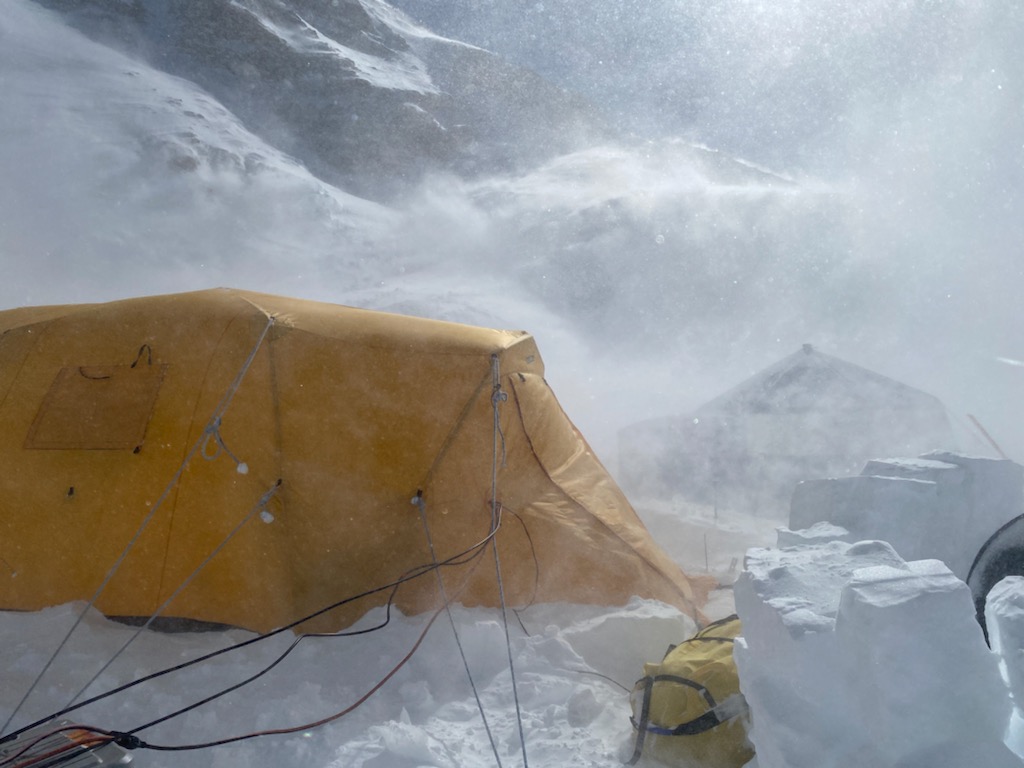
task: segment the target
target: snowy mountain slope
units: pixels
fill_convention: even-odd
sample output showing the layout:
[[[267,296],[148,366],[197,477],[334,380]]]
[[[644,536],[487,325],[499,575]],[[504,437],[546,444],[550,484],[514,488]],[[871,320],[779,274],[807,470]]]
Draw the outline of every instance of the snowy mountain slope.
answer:
[[[45,269],[60,286],[61,301],[92,300],[111,293],[111,277],[134,282],[140,291],[157,292],[187,287],[206,271],[227,266],[245,271],[242,281],[256,280],[282,258],[289,262],[295,290],[307,278],[345,266],[349,281],[359,283],[358,262],[367,238],[387,225],[394,215],[379,206],[347,194],[314,178],[302,165],[252,134],[218,101],[189,82],[164,74],[82,36],[36,5],[18,0],[7,5],[0,21],[0,68],[5,107],[0,113],[0,164],[11,183],[0,184],[0,248],[6,271],[2,300],[6,306],[53,300],[50,286],[34,290],[31,275]]]
[[[692,291],[693,277],[721,253],[721,236],[685,223],[724,208],[768,217],[794,195],[794,183],[686,143],[594,148],[568,154],[518,173],[428,184],[391,211],[353,198],[311,177],[300,161],[259,139],[213,94],[66,28],[56,17],[22,0],[4,22],[9,41],[3,64],[11,108],[4,112],[3,154],[29,186],[9,187],[0,244],[19,263],[6,289],[5,305],[83,300],[223,284],[266,289],[480,324],[541,329],[547,344],[566,350],[565,364],[588,351],[572,334],[615,329],[619,339],[637,324],[623,321],[642,305],[647,318],[676,325],[699,305],[677,302],[674,290]],[[429,82],[421,69],[388,69],[382,57],[374,72],[364,60],[359,71],[374,80],[373,99],[458,87],[488,94],[478,109],[495,102],[514,112],[516,104],[488,76],[492,63],[471,74],[455,58]],[[196,79],[214,83],[228,67],[266,54],[268,33],[283,47],[324,50],[331,59],[341,42],[358,43],[362,36],[330,26],[328,43],[287,14],[256,16],[231,6],[259,27],[253,48],[233,57],[214,53]],[[489,61],[493,55],[437,39],[380,3],[368,7],[408,37],[411,49],[433,49],[435,58],[465,49]],[[142,8],[146,26],[119,15],[118,47],[139,51],[149,44],[139,34],[180,39],[185,31],[170,31],[175,21]],[[115,38],[111,5],[76,5],[78,25]],[[40,292],[20,289],[39,268],[66,278]],[[656,277],[663,287],[653,298],[644,286]],[[132,288],[114,293],[110,273]],[[520,83],[523,99],[534,90],[527,76]],[[166,58],[184,56],[166,42]],[[723,235],[728,244],[737,230],[731,223]],[[425,151],[414,141],[401,151]],[[690,263],[695,270],[680,273],[678,263]],[[729,271],[745,269],[740,260]]]
[[[420,199],[401,209],[388,208],[347,193],[314,177],[301,163],[250,132],[233,113],[207,91],[88,38],[31,0],[10,0],[0,18],[0,166],[4,180],[0,187],[0,307],[85,302],[220,286],[240,287],[493,327],[541,329],[546,350],[566,349],[563,371],[575,366],[580,345],[569,325],[527,294],[510,276],[494,273],[492,260],[479,257],[492,247],[486,212],[446,200],[435,206]]]
[[[477,47],[439,38],[381,0],[327,4],[45,0],[59,15],[29,0],[9,0],[2,19],[0,160],[9,183],[0,192],[0,247],[7,280],[0,282],[3,305],[109,299],[161,291],[231,285],[493,326],[531,329],[540,339],[556,388],[602,457],[614,456],[619,426],[694,407],[805,341],[933,393],[957,411],[975,413],[1005,447],[1016,440],[1009,426],[1018,418],[1019,370],[997,360],[1021,360],[1019,241],[1021,184],[1014,34],[1022,18],[1008,9],[997,35],[979,22],[999,8],[951,7],[936,40],[959,39],[955,27],[972,24],[978,40],[946,48],[950,58],[938,69],[922,59],[903,92],[856,64],[864,57],[893,55],[887,23],[858,27],[860,57],[835,59],[852,111],[836,116],[809,81],[787,81],[807,123],[845,126],[827,156],[842,169],[831,179],[810,178],[785,165],[774,174],[684,138],[594,143],[588,109],[557,111],[573,100],[530,74]],[[603,3],[583,12],[558,45],[543,50],[583,65],[605,43],[632,54],[626,69],[640,78],[667,47],[690,50],[667,23],[660,38],[630,25],[673,4],[651,3],[642,15],[614,17]],[[755,16],[738,60],[713,71],[718,82],[782,52],[753,46],[754,39],[782,40],[802,29],[808,39],[832,40],[836,24],[812,28],[833,0],[812,0],[805,8]],[[697,50],[726,50],[736,36],[709,22]],[[587,86],[613,106],[618,87],[596,63]],[[385,209],[351,197],[352,190],[390,194],[410,183]],[[513,46],[522,42],[514,25],[487,33]],[[759,111],[749,111],[749,128],[772,133]],[[891,29],[903,29],[909,10],[891,9]],[[597,25],[596,48],[571,48]],[[935,25],[928,2],[910,5]],[[361,166],[327,168],[325,156]],[[92,41],[70,30],[61,18],[89,32]]]
[[[466,174],[504,170],[580,146],[580,142],[612,135],[585,100],[553,86],[523,68],[513,66],[484,50],[433,35],[379,0],[347,0],[328,4],[311,0],[179,0],[173,3],[139,0],[133,2],[40,0],[95,38],[144,59],[157,68],[196,82],[233,111],[250,130],[302,161],[317,176],[363,196],[385,198],[407,188],[429,170],[442,168]]]

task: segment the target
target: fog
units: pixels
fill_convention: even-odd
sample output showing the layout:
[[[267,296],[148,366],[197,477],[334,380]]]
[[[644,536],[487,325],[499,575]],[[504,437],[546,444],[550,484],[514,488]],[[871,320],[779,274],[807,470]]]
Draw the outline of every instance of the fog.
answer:
[[[615,474],[620,430],[639,421],[687,413],[805,345],[940,397],[971,452],[994,453],[969,425],[971,413],[1011,458],[1024,460],[1024,323],[1020,322],[1024,175],[1024,7],[1007,0],[776,0],[595,0],[587,5],[561,0],[396,0],[421,28],[380,0],[93,0],[5,0],[0,33],[0,308],[90,301],[228,286],[534,333],[559,402]],[[518,764],[522,726],[510,662],[523,672],[530,751],[540,765],[621,763],[632,749],[627,702],[617,686],[688,633],[677,612],[638,600],[621,609],[536,606],[512,639],[508,674],[492,653],[503,642],[495,614],[461,609],[455,618],[484,674],[484,695],[509,764]],[[414,664],[352,720],[266,748],[261,741],[199,757],[212,765],[276,764],[291,757],[312,765],[468,765],[490,761],[484,732],[452,668],[451,636],[435,632]],[[395,616],[396,636],[368,638],[377,661],[335,648],[303,649],[291,679],[269,681],[259,692],[279,703],[191,713],[182,734],[199,739],[318,717],[362,692],[352,674],[375,679],[419,637],[424,618]],[[672,560],[730,583],[749,548],[774,541],[774,519],[666,497],[633,502]],[[47,644],[78,619],[73,605],[3,617],[10,684],[3,709],[32,684]],[[221,644],[220,636],[147,636],[109,680],[111,684],[191,649]],[[922,672],[920,690],[961,670],[916,646],[917,637],[947,637],[948,623],[909,629],[882,616]],[[89,659],[129,631],[88,612],[78,650],[61,661],[84,682]],[[161,27],[180,8],[248,22],[245,28],[202,26],[187,52]],[[188,683],[116,702],[130,721],[139,705],[176,708],[194,697]],[[58,668],[22,718],[49,712],[66,702]],[[214,688],[238,679],[253,656],[208,677]],[[732,611],[732,590],[718,590],[709,617]],[[869,632],[849,647],[885,650]],[[826,722],[847,734],[849,718]],[[916,732],[946,738],[941,726]]]
[[[641,419],[686,412],[806,343],[936,395],[957,415],[974,414],[1011,458],[1022,459],[1024,325],[1018,319],[1024,271],[1020,258],[1024,180],[1021,37],[1024,12],[1011,2],[752,2],[535,4],[524,14],[518,4],[470,2],[402,4],[434,30],[489,49],[589,98],[621,138],[493,172],[434,168],[387,198],[371,202],[320,179],[199,88],[81,35],[29,0],[14,0],[0,22],[0,162],[6,182],[0,186],[0,306],[90,301],[226,285],[495,326],[529,329],[538,339],[550,381],[566,410],[606,462],[614,466],[617,429]]]

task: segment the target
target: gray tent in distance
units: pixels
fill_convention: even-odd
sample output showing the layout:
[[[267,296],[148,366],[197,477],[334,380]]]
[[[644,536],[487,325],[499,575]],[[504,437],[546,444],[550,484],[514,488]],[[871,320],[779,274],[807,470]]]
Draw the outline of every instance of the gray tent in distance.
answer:
[[[933,449],[954,449],[954,439],[945,407],[937,398],[901,383],[806,346],[687,415],[645,421],[624,428],[619,435],[620,481],[626,490],[649,497],[681,496],[695,502],[756,512],[786,511],[794,485],[802,479],[856,474],[868,459],[888,456],[917,455]]]

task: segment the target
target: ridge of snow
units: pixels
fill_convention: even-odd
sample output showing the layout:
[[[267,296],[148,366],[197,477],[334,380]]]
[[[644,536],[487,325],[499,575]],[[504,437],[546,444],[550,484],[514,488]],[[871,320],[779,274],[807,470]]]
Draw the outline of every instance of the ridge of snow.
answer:
[[[294,50],[301,53],[334,56],[351,64],[357,77],[377,87],[393,90],[413,91],[426,94],[439,92],[430,77],[423,62],[417,57],[408,53],[392,51],[398,58],[394,61],[356,50],[342,44],[321,32],[295,11],[294,15],[301,27],[288,29],[240,2],[233,0],[231,5],[249,14],[266,30]]]
[[[361,0],[361,4],[366,12],[407,39],[412,38],[427,41],[432,41],[477,51],[487,51],[484,48],[465,42],[437,34],[428,29],[417,24],[406,14],[398,8],[380,0]]]
[[[243,269],[243,286],[266,287],[258,275],[275,270],[278,258],[289,258],[295,283],[351,258],[358,273],[360,248],[394,216],[389,210],[320,181],[295,160],[248,131],[230,110],[194,83],[169,75],[89,38],[63,23],[56,14],[24,0],[11,0],[0,19],[0,57],[5,107],[0,113],[0,165],[17,183],[0,188],[0,253],[10,256],[0,300],[6,307],[39,303],[25,275],[45,264],[61,277],[58,302],[120,298],[105,271],[113,267],[124,278],[171,291],[193,287],[208,265]],[[298,290],[282,281],[281,290]],[[353,273],[348,285],[360,285]]]

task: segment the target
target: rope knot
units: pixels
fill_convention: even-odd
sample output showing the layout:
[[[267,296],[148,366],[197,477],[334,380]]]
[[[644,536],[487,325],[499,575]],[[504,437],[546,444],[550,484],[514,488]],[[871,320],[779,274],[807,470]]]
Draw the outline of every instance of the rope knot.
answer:
[[[206,460],[211,461],[219,457],[222,453],[226,453],[236,463],[236,471],[240,474],[247,474],[249,469],[247,463],[239,459],[226,445],[219,431],[221,424],[221,417],[213,417],[204,431],[205,435],[201,450],[202,457]],[[208,448],[212,439],[215,444],[212,453]]]

